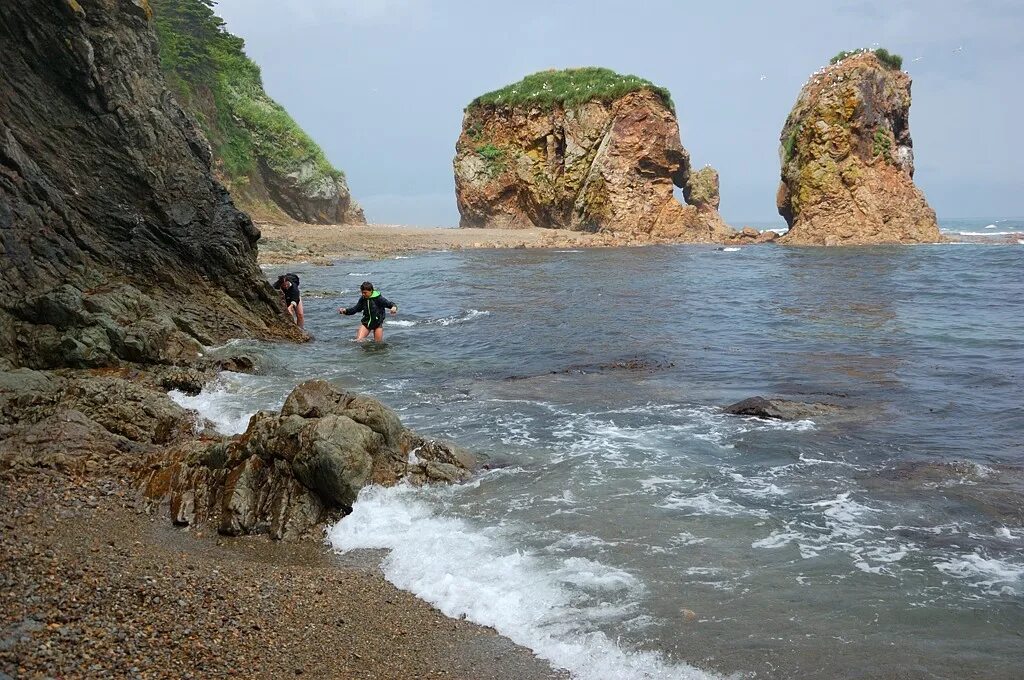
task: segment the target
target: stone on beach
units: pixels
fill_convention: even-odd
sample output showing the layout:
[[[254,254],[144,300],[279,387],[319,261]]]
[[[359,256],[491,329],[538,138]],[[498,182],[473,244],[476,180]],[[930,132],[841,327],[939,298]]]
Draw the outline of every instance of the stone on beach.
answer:
[[[252,417],[245,434],[229,439],[185,443],[153,457],[141,484],[147,497],[166,503],[174,522],[181,525],[214,524],[225,534],[267,533],[274,539],[302,537],[333,517],[349,512],[360,490],[369,483],[393,485],[403,480],[413,484],[462,482],[469,478],[477,463],[471,454],[446,442],[422,437],[404,427],[394,412],[375,399],[339,390],[323,380],[311,380],[294,389],[277,415],[260,411]]]

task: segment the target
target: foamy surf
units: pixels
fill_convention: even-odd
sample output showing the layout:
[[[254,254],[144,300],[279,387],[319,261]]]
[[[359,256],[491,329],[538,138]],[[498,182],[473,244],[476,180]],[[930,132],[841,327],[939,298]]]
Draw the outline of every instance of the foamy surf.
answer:
[[[171,390],[167,395],[182,407],[195,412],[203,419],[209,420],[220,434],[230,435],[243,433],[247,429],[250,417],[260,408],[276,410],[283,404],[284,397],[277,388],[263,385],[270,391],[265,394],[260,388],[264,379],[259,376],[224,371],[197,395],[189,395],[177,390]],[[259,407],[253,408],[253,401],[259,402]]]
[[[610,609],[626,614],[631,608],[629,603],[622,603],[622,595],[636,595],[643,587],[628,573],[588,560],[576,558],[540,557],[512,546],[503,529],[481,529],[462,519],[437,515],[421,497],[424,491],[402,486],[393,488],[369,487],[361,492],[352,514],[329,529],[327,539],[333,548],[341,552],[358,549],[389,549],[381,568],[389,581],[429,602],[449,617],[461,618],[492,627],[516,643],[530,648],[540,657],[584,680],[617,680],[623,678],[652,678],[698,680],[723,677],[687,665],[670,662],[658,653],[623,649],[592,625],[595,617],[606,618],[611,598],[616,600]],[[594,598],[596,606],[580,605],[580,590]]]

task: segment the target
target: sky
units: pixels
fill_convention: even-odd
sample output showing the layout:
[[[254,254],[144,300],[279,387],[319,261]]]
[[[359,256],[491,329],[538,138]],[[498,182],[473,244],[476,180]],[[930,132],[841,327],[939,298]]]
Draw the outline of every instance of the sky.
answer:
[[[601,66],[646,78],[670,90],[677,107],[682,141],[695,168],[711,163],[721,174],[721,214],[731,224],[781,222],[774,204],[779,178],[779,133],[806,78],[840,50],[881,46],[904,57],[904,67],[913,78],[910,126],[915,148],[916,181],[941,219],[1024,217],[1024,3],[1018,0],[720,1],[691,3],[668,0],[515,0],[219,0],[217,9],[231,32],[245,39],[247,54],[261,67],[266,91],[285,107],[346,175],[354,198],[362,204],[370,222],[450,226],[458,225],[452,164],[465,106],[475,97],[547,68]]]

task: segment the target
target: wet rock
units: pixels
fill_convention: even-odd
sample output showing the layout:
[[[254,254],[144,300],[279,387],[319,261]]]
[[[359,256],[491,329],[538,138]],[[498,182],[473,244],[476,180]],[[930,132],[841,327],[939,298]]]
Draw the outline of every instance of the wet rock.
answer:
[[[304,536],[330,518],[350,511],[360,489],[370,483],[392,485],[404,479],[416,484],[465,481],[476,466],[476,459],[468,452],[448,442],[425,438],[404,428],[396,414],[381,403],[366,396],[343,391],[320,379],[300,384],[288,396],[279,414],[260,412],[253,416],[244,435],[215,441],[188,442],[151,457],[140,482],[147,498],[166,503],[173,522],[180,525],[214,524],[222,534],[265,533],[276,539]]]
[[[842,410],[841,407],[832,404],[799,402],[780,399],[771,399],[755,396],[727,406],[723,409],[726,414],[749,416],[790,421],[808,419],[820,416],[832,415]]]

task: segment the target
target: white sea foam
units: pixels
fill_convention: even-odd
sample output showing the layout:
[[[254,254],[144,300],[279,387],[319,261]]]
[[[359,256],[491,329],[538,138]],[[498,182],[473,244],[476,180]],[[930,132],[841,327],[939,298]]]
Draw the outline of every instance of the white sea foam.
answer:
[[[534,555],[511,546],[502,529],[478,529],[466,520],[436,515],[419,494],[429,493],[402,486],[393,488],[369,487],[362,491],[352,514],[329,529],[328,540],[336,550],[391,549],[381,566],[389,581],[433,604],[450,617],[464,617],[483,625],[491,626],[517,643],[528,647],[557,667],[568,669],[576,679],[593,680],[628,678],[676,678],[692,680],[720,677],[683,664],[672,664],[655,652],[625,650],[595,628],[595,623],[635,616],[636,598],[642,589],[634,576],[591,560]],[[581,599],[581,593],[599,593],[598,601]]]
[[[411,327],[416,326],[419,322],[412,320],[389,320],[385,323],[390,327]]]
[[[995,558],[986,557],[978,553],[973,553],[948,560],[938,562],[934,565],[939,571],[949,576],[969,581],[974,586],[989,594],[1004,595],[1017,595],[1024,592],[1024,566]]]
[[[346,275],[351,276],[363,277],[371,275],[371,273],[365,273],[351,272]]]
[[[437,325],[446,326],[463,323],[472,320],[481,316],[486,316],[490,315],[490,312],[485,310],[484,311],[472,309],[460,316],[452,316],[439,319],[429,322]]]
[[[553,251],[556,253],[579,253],[583,252],[583,251],[576,249],[571,249],[567,250],[559,250]]]
[[[679,493],[672,493],[656,506],[665,509],[691,511],[687,514],[699,515],[734,516],[748,515],[767,518],[768,514],[765,510],[747,508],[732,500],[718,496],[714,491],[691,495],[686,495]]]
[[[1021,232],[1018,231],[1010,231],[988,232],[968,232],[963,231],[959,232],[956,232],[960,235],[967,236],[985,236],[1008,235],[1013,235]]]
[[[740,251],[740,247],[725,247],[721,249],[724,252],[735,252]]]
[[[171,390],[167,395],[182,407],[197,412],[201,418],[205,418],[213,423],[218,432],[227,435],[242,433],[247,429],[250,417],[260,408],[277,409],[284,403],[280,391],[273,388],[271,393],[260,394],[262,377],[239,373],[222,372],[217,379],[196,395],[188,395],[177,390]]]

